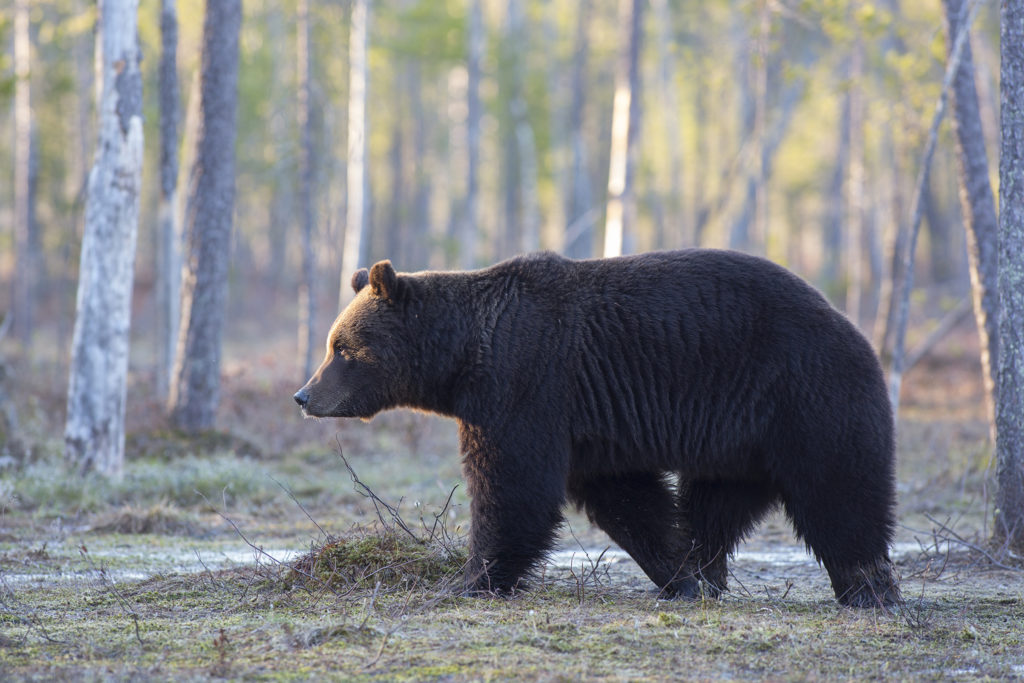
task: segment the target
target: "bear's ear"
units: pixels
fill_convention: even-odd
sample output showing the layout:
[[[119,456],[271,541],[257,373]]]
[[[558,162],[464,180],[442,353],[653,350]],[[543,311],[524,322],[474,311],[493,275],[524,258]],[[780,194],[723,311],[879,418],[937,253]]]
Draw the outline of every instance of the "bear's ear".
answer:
[[[398,278],[389,260],[385,260],[374,264],[370,270],[369,277],[369,282],[374,294],[389,301],[396,301],[398,292]]]
[[[369,274],[367,268],[361,268],[353,273],[351,280],[351,285],[355,293],[357,293],[369,283]]]

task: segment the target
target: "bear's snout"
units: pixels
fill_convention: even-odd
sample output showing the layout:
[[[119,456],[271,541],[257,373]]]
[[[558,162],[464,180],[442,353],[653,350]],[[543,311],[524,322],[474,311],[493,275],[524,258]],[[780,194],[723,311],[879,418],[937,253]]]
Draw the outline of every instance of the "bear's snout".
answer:
[[[307,391],[303,388],[296,392],[293,397],[295,401],[302,410],[305,411],[307,407],[309,400],[309,395]]]

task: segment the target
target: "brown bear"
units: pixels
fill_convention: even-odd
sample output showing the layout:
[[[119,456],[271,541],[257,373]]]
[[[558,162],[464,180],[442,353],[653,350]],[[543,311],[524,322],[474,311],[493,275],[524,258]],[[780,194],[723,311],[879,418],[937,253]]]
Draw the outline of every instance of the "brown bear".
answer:
[[[579,507],[637,562],[666,596],[718,595],[726,587],[727,557],[771,507],[781,503],[799,536],[828,572],[838,601],[851,606],[889,605],[900,599],[887,550],[894,531],[894,430],[892,413],[878,360],[864,337],[812,287],[785,269],[763,259],[734,252],[698,249],[579,261],[545,253],[514,258],[479,271],[396,273],[387,260],[353,274],[356,296],[331,326],[324,362],[294,398],[308,416],[366,417],[402,405],[456,418],[471,501],[470,562],[467,569],[470,590],[504,593],[515,589],[553,547],[567,500]]]

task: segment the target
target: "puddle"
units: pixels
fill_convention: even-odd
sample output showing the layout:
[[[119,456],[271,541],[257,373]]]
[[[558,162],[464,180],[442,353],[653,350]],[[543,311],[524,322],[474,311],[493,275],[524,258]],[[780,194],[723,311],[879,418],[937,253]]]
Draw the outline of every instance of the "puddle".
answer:
[[[22,573],[0,570],[0,582],[9,587],[51,583],[98,582],[102,569],[108,581],[115,583],[144,580],[160,574],[191,573],[253,565],[256,561],[269,565],[291,562],[302,553],[298,550],[281,548],[256,550],[247,546],[234,550],[198,550],[190,548],[177,550],[152,549],[99,549],[88,552],[92,563],[80,559],[70,563],[75,569],[57,568],[47,573],[36,572]],[[548,558],[547,566],[561,570],[591,569],[596,565],[606,568],[619,566],[621,571],[639,570],[630,556],[618,547],[596,547],[584,549],[567,549],[554,552]],[[818,565],[800,544],[755,550],[740,549],[731,562],[749,569],[788,568],[804,565],[810,567]],[[898,543],[891,550],[894,559],[921,552],[921,547],[916,543]],[[108,558],[120,561],[131,560],[136,566],[130,569],[116,569],[105,566]]]
[[[732,562],[742,564],[767,565],[774,567],[786,567],[798,565],[817,565],[816,560],[806,550],[804,546],[793,545],[776,547],[765,550],[746,550],[741,548],[732,558]],[[548,564],[559,569],[578,568],[582,565],[589,568],[592,564],[597,563],[599,556],[601,565],[614,565],[624,562],[633,562],[632,558],[619,548],[607,548],[570,549],[553,552],[549,557]],[[920,552],[921,548],[917,543],[896,543],[890,551],[893,559]]]

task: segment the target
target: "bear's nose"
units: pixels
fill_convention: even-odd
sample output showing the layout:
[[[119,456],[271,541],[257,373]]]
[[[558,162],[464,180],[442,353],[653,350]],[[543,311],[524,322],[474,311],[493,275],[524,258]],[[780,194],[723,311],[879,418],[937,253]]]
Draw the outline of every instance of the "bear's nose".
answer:
[[[308,392],[304,389],[300,389],[299,391],[294,394],[293,398],[300,408],[305,409],[307,406],[309,398]]]

